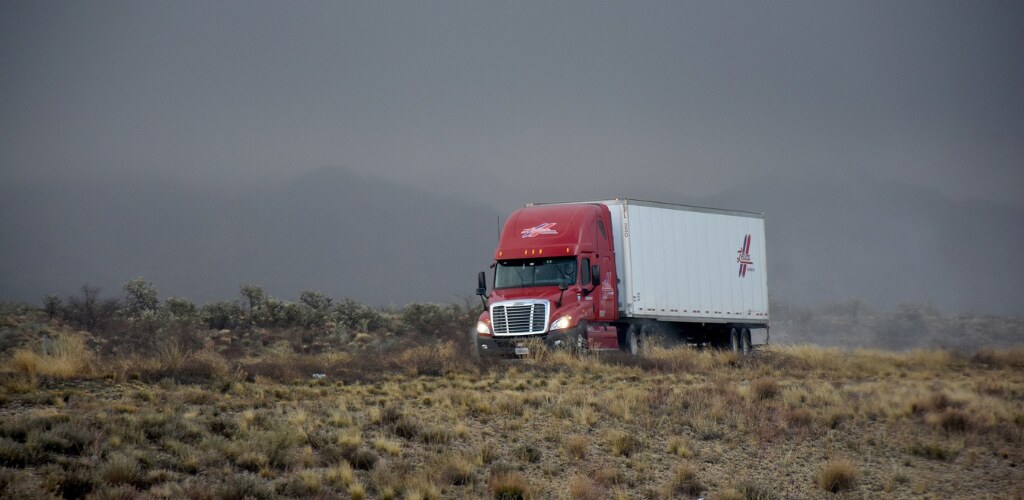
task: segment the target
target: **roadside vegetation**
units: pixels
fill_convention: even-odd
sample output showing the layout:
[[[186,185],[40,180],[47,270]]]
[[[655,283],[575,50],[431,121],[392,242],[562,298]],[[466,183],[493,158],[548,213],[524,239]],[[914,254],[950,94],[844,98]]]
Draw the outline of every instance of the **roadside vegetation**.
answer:
[[[197,307],[182,298],[159,301],[154,287],[141,279],[126,284],[124,298],[105,300],[87,287],[76,297],[46,300],[41,308],[0,303],[0,497],[195,498],[341,497],[346,498],[722,498],[921,497],[1021,497],[1024,489],[1024,348],[978,350],[973,352],[845,350],[804,345],[770,346],[744,358],[725,351],[656,348],[644,359],[617,353],[575,355],[534,347],[526,360],[480,364],[470,355],[466,338],[478,312],[470,305],[413,304],[400,309],[374,308],[309,292],[293,303],[270,298],[256,285],[242,285],[238,299]]]

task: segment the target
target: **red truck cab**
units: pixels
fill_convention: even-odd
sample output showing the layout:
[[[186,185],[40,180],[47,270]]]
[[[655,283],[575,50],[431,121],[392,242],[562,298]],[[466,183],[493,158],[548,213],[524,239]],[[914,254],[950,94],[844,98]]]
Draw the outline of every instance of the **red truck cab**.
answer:
[[[614,322],[619,318],[618,281],[615,264],[615,246],[611,229],[611,215],[607,206],[597,203],[529,205],[514,212],[505,223],[494,255],[493,290],[487,295],[485,273],[480,273],[477,293],[486,298],[486,310],[480,315],[477,327],[477,345],[481,354],[525,354],[527,339],[539,339],[551,346],[562,346],[578,349],[618,349],[618,336]]]

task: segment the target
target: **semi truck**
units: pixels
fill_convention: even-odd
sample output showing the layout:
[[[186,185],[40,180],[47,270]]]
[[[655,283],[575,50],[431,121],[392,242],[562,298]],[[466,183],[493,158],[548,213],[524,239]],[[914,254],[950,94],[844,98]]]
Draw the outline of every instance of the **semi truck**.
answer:
[[[480,355],[525,356],[535,342],[575,350],[621,350],[642,356],[655,344],[669,347],[681,344],[722,347],[745,354],[770,337],[764,214],[625,199],[603,201],[529,204],[513,212],[505,222],[494,255],[491,291],[487,287],[487,272],[479,272],[476,292],[486,306],[478,319],[474,339]]]

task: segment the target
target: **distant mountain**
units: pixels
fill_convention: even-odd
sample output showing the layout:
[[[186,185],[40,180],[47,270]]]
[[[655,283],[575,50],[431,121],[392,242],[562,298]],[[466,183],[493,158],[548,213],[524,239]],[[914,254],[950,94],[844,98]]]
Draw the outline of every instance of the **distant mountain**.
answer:
[[[476,271],[486,268],[495,244],[496,212],[478,203],[430,194],[409,186],[327,167],[275,186],[231,192],[204,190],[147,178],[91,181],[0,188],[0,277],[0,298],[38,303],[44,293],[68,294],[84,283],[103,287],[103,296],[121,296],[120,284],[136,276],[146,276],[165,296],[182,295],[201,301],[236,297],[240,282],[255,282],[276,298],[294,298],[304,289],[320,290],[335,297],[349,297],[376,304],[402,304],[412,301],[448,301],[473,294]]]
[[[700,201],[709,205],[765,212],[766,218],[770,292],[783,300],[800,304],[821,304],[858,298],[888,308],[901,303],[928,303],[947,311],[1024,315],[1024,266],[1019,265],[1024,243],[1024,211],[983,201],[953,201],[935,192],[904,183],[886,182],[850,175],[836,182],[814,179],[764,179]]]
[[[44,293],[68,294],[84,283],[103,287],[105,296],[121,295],[120,284],[140,275],[154,282],[163,296],[183,295],[200,302],[237,296],[239,282],[256,282],[278,298],[295,298],[302,290],[317,289],[336,297],[349,297],[376,304],[403,304],[410,301],[448,301],[473,293],[475,272],[487,268],[509,200],[486,204],[489,190],[468,193],[458,180],[410,185],[326,167],[275,185],[231,191],[206,190],[150,178],[69,180],[60,184],[0,187],[0,299],[38,302]],[[769,290],[775,299],[801,307],[861,299],[874,306],[890,309],[901,303],[930,304],[945,312],[1024,315],[1024,270],[1019,257],[1024,245],[1024,214],[1020,209],[979,201],[953,201],[925,188],[852,176],[838,181],[808,178],[756,180],[723,193],[700,199],[673,196],[669,185],[660,193],[616,185],[601,189],[643,199],[766,212]],[[576,190],[565,196],[586,199]]]

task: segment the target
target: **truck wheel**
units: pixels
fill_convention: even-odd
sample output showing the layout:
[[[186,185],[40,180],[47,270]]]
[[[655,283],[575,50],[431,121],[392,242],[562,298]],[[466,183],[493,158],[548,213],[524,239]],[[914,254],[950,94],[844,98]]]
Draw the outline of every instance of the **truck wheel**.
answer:
[[[729,334],[730,347],[732,352],[736,353],[740,353],[741,349],[741,345],[740,332],[735,328],[731,328]]]
[[[634,355],[639,354],[639,343],[637,337],[636,325],[630,324],[627,329],[624,338],[624,342],[621,349]]]
[[[752,352],[751,333],[748,328],[743,328],[741,332],[741,348],[742,354],[746,355],[750,355]]]

